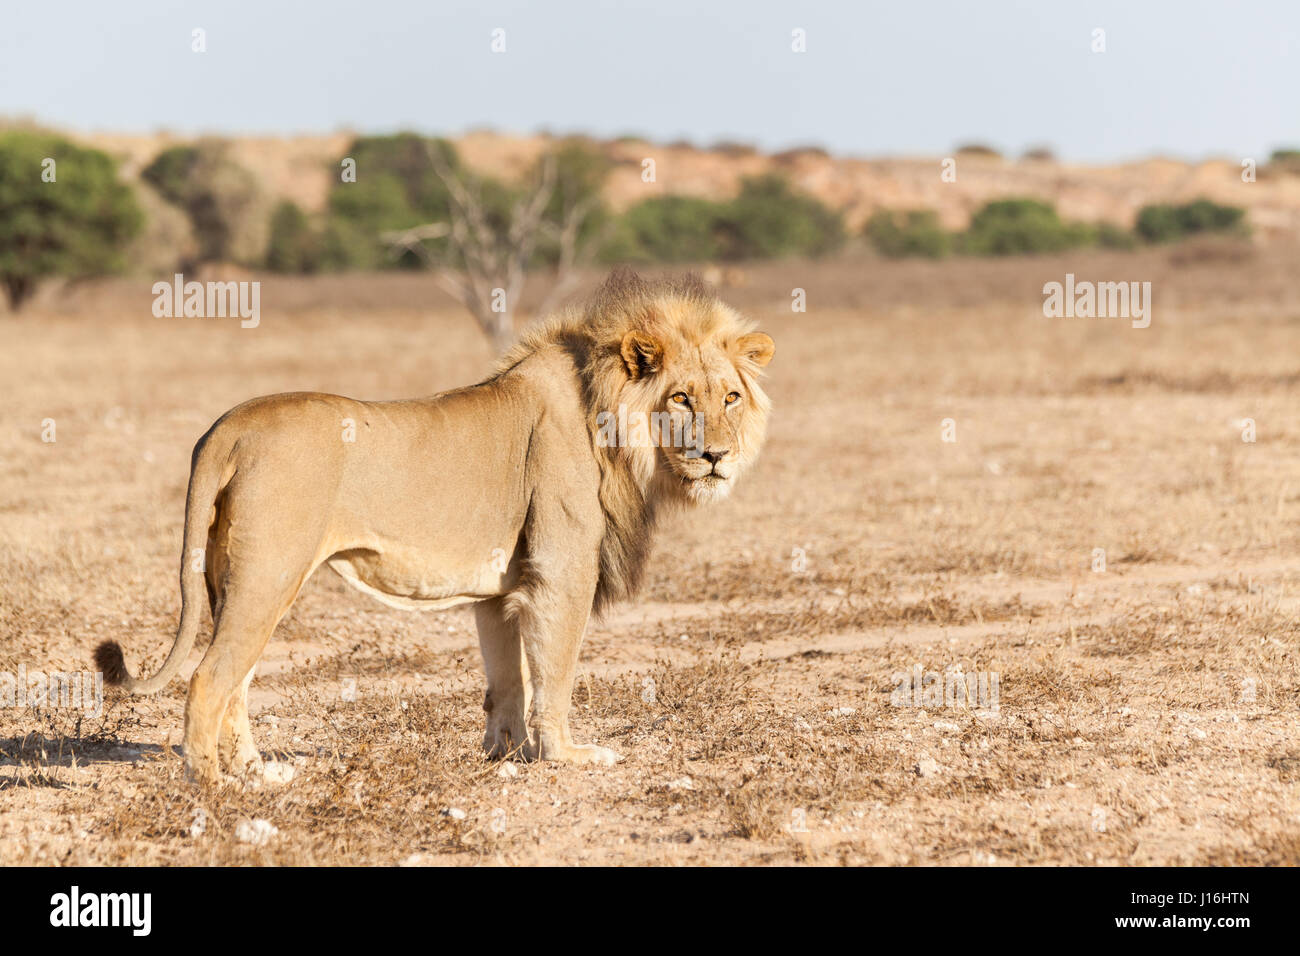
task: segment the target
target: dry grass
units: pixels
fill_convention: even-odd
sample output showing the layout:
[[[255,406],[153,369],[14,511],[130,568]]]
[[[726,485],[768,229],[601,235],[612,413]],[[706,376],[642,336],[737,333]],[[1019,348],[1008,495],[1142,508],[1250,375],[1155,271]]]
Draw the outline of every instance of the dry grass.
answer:
[[[114,701],[96,718],[48,707],[0,708],[0,863],[544,863],[1215,864],[1300,862],[1299,630],[1300,450],[1294,347],[1300,304],[1291,276],[1294,248],[1250,252],[1104,254],[991,263],[796,263],[751,271],[737,303],[759,317],[779,343],[769,386],[777,410],[765,457],[729,503],[678,519],[662,532],[642,599],[591,625],[574,702],[574,733],[627,755],[612,771],[518,764],[515,775],[480,758],[482,680],[470,612],[403,616],[318,575],[282,624],[253,685],[254,729],[265,756],[296,767],[288,785],[197,793],[180,779],[181,680],[155,698]],[[79,289],[22,318],[0,317],[0,376],[9,386],[0,427],[0,670],[84,670],[98,640],[119,639],[137,668],[157,667],[170,642],[179,603],[175,585],[186,471],[193,441],[219,412],[253,394],[310,387],[375,398],[424,394],[476,378],[491,361],[469,324],[421,277],[266,279],[262,327],[150,317],[146,282]],[[1041,284],[1065,274],[1153,280],[1156,318],[1146,331],[1112,320],[1044,320]],[[933,673],[998,674],[998,708],[895,706],[890,696],[916,664]],[[265,819],[279,831],[264,846],[240,841],[240,823]],[[809,313],[787,312],[791,287],[808,289]],[[58,442],[40,442],[42,419],[56,419]],[[1259,440],[1242,443],[1240,419],[1255,419]],[[957,442],[939,440],[943,418],[956,421]]]

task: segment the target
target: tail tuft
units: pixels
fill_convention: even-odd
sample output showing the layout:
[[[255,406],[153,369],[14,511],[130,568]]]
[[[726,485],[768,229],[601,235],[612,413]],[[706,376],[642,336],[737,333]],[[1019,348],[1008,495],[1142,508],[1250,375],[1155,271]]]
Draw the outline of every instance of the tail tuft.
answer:
[[[105,683],[112,685],[119,685],[125,682],[129,676],[124,660],[122,648],[117,641],[110,640],[104,642],[97,646],[94,652],[94,661],[96,666],[103,674]]]

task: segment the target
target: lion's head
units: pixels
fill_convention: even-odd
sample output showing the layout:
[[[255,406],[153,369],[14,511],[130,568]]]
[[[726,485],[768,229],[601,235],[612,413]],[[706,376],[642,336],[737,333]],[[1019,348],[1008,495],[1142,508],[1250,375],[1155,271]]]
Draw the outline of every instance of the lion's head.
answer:
[[[640,327],[625,332],[619,350],[628,379],[618,394],[625,412],[606,414],[604,438],[608,437],[610,422],[632,419],[616,436],[635,454],[636,448],[649,448],[638,465],[643,474],[653,466],[651,496],[695,504],[720,500],[730,491],[742,471],[753,461],[763,440],[770,403],[759,385],[759,370],[771,360],[775,346],[767,334],[751,331],[727,306],[684,299],[660,301]]]
[[[648,546],[650,525],[663,505],[708,503],[724,498],[756,457],[764,438],[770,403],[759,382],[774,353],[774,341],[725,304],[695,276],[652,283],[627,270],[617,270],[586,305],[530,330],[502,363],[506,369],[546,345],[561,347],[573,357],[580,379],[594,447],[602,469],[601,500],[608,519],[598,603],[634,591]]]
[[[629,467],[646,497],[654,503],[704,503],[723,499],[760,450],[771,405],[758,380],[774,354],[773,340],[724,304],[695,277],[652,284],[625,270],[612,275],[584,311],[583,325],[591,337],[586,372],[594,437],[605,453]]]

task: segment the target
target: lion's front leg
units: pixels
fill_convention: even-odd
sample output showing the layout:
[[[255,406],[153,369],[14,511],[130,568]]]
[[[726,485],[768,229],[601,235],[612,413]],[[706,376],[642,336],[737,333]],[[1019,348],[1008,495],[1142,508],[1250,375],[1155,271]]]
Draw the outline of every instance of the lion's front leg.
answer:
[[[589,586],[575,585],[574,577],[562,576],[563,590],[538,582],[533,583],[534,590],[521,595],[520,632],[530,675],[533,694],[531,732],[539,759],[586,764],[612,765],[623,758],[616,752],[605,747],[575,744],[571,738],[568,719],[580,647],[591,608],[595,587],[595,573],[593,568]]]
[[[491,758],[503,758],[514,754],[533,760],[537,753],[528,733],[527,720],[531,695],[527,661],[522,651],[518,626],[515,621],[506,619],[502,598],[483,601],[476,606],[476,621],[488,684],[483,706],[486,716],[486,729],[483,745],[485,753]]]

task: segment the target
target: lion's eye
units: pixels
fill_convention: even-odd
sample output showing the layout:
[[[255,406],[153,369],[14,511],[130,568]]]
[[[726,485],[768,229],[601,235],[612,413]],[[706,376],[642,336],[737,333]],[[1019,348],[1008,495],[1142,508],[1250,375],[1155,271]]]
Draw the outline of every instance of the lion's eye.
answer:
[[[739,393],[734,391],[727,394],[725,401],[727,405],[731,405],[738,401],[741,397]]]
[[[683,392],[679,392],[671,395],[671,400],[676,403],[684,405],[688,403],[688,396]]]

